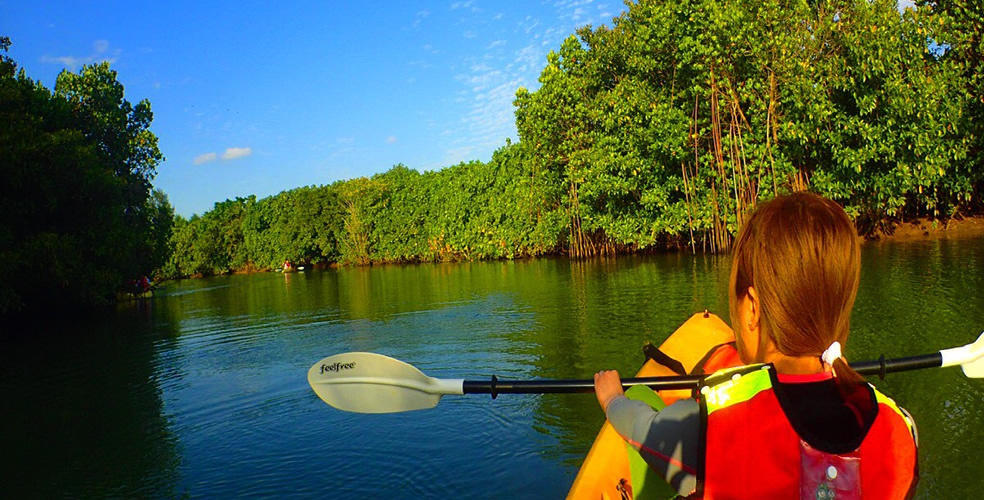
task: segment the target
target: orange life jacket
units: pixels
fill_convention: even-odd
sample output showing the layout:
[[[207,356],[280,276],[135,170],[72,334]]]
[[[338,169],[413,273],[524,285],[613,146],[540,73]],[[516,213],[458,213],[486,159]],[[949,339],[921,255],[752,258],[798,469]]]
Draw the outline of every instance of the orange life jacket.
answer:
[[[691,373],[694,374],[711,374],[723,369],[737,367],[743,365],[736,347],[736,343],[734,341],[727,343],[718,345],[712,348],[705,354],[703,358],[696,363]]]
[[[698,468],[698,483],[696,496],[708,499],[737,498],[822,498],[832,490],[843,486],[855,494],[840,495],[835,498],[895,499],[912,496],[917,479],[917,447],[914,425],[910,417],[890,399],[873,388],[878,413],[857,449],[845,455],[827,454],[813,449],[796,433],[780,405],[773,388],[777,380],[773,366],[759,364],[723,370],[706,379],[700,398],[702,463]],[[837,481],[851,483],[845,486]]]

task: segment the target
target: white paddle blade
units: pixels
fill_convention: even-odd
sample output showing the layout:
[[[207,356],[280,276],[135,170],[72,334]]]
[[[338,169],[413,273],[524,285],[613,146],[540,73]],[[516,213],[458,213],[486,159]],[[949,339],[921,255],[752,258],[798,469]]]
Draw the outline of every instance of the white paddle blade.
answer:
[[[962,370],[967,377],[974,378],[980,378],[984,377],[984,333],[982,333],[976,341],[970,345],[971,356],[973,359],[963,364],[962,365]]]
[[[308,371],[308,381],[315,393],[326,403],[340,410],[362,413],[389,413],[431,408],[437,405],[443,394],[463,394],[461,380],[440,380],[428,376],[409,364],[380,354],[360,352],[332,355],[316,363]]]
[[[975,342],[962,346],[940,351],[942,358],[942,367],[960,365],[965,375],[970,378],[980,378],[984,377],[984,333],[982,333]]]

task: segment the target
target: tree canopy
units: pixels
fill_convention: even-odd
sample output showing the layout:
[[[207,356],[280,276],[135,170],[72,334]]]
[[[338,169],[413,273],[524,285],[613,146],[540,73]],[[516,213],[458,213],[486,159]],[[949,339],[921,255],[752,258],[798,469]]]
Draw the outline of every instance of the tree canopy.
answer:
[[[162,158],[155,135],[148,129],[153,117],[148,100],[133,106],[124,97],[122,85],[107,63],[84,66],[78,73],[62,71],[53,91],[27,77],[5,53],[11,42],[4,37],[0,57],[0,187],[0,315],[43,307],[86,307],[111,303],[125,281],[135,279],[160,267],[168,257],[173,212],[163,192],[152,193],[151,181]]]
[[[261,199],[252,196],[219,202],[202,216],[175,217],[164,193],[152,191],[151,181],[162,158],[151,125],[150,103],[129,104],[115,73],[105,62],[59,75],[53,92],[27,78],[6,55],[0,62],[0,150],[4,180],[0,211],[0,313],[45,296],[85,303],[104,303],[122,281],[157,269],[158,276],[175,277],[277,268],[283,263],[356,264],[510,258],[558,254],[580,257],[667,248],[714,252],[726,251],[739,224],[757,201],[807,188],[842,204],[865,235],[889,231],[896,222],[919,217],[946,218],[980,212],[984,170],[984,79],[981,68],[983,15],[980,1],[919,1],[916,9],[898,10],[895,0],[678,0],[632,1],[611,26],[584,26],[548,55],[536,90],[518,89],[514,103],[519,143],[506,142],[487,162],[473,161],[423,173],[399,164],[382,174],[299,188]]]
[[[285,192],[267,199],[226,201],[201,217],[179,222],[171,268],[173,275],[224,272],[232,269],[277,267],[284,259],[316,263],[410,262],[519,257],[561,253],[576,257],[674,247],[713,252],[726,250],[742,218],[759,200],[806,188],[842,203],[865,235],[888,230],[895,222],[914,217],[945,218],[981,210],[982,138],[981,9],[978,1],[921,2],[918,8],[898,12],[895,0],[798,1],[758,0],[646,1],[631,3],[610,27],[583,26],[548,57],[535,92],[520,87],[514,100],[520,143],[503,145],[488,163],[470,162],[423,174],[400,165],[383,174]],[[213,231],[240,234],[226,225],[241,227],[240,239],[220,238]]]
[[[950,215],[969,204],[973,186],[981,183],[980,169],[967,159],[972,137],[961,123],[968,101],[958,63],[930,51],[928,39],[939,39],[935,13],[927,8],[898,13],[893,0],[806,2],[689,0],[632,4],[611,28],[582,28],[549,57],[536,93],[520,89],[517,95],[517,127],[538,168],[562,179],[566,192],[561,201],[569,217],[571,253],[590,255],[620,246],[647,247],[664,235],[686,235],[692,244],[724,249],[746,211],[758,201],[786,191],[808,188],[842,203],[864,231],[904,216]]]

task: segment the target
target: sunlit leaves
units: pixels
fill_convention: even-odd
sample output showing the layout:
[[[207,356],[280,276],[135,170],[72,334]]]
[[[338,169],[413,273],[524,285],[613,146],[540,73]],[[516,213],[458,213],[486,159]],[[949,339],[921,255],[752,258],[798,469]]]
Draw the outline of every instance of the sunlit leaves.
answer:
[[[557,192],[557,203],[567,206],[571,228],[585,232],[589,239],[642,249],[658,241],[654,235],[679,236],[688,226],[703,234],[716,231],[718,221],[733,233],[741,213],[758,199],[805,186],[842,202],[866,230],[888,218],[910,215],[947,215],[961,205],[981,179],[966,158],[972,139],[962,116],[967,104],[958,65],[927,54],[927,34],[939,31],[936,14],[925,8],[900,14],[892,0],[806,2],[693,0],[678,2],[647,1],[631,4],[612,29],[582,29],[549,58],[538,91],[517,94],[517,127],[524,142],[530,143],[538,171],[551,171],[571,188]]]

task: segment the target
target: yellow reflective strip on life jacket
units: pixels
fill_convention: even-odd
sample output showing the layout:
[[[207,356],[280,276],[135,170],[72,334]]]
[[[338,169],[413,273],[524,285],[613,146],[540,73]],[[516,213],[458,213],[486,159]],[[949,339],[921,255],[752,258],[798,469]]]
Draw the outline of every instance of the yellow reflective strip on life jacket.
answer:
[[[747,401],[760,392],[773,387],[768,365],[764,365],[760,368],[746,373],[735,373],[730,377],[719,383],[703,387],[700,392],[704,399],[708,415],[719,409]],[[713,378],[718,379],[720,375],[725,375],[732,370],[724,370],[715,374]]]
[[[770,365],[760,363],[724,368],[707,375],[703,382],[703,386],[714,386],[731,378],[736,373],[746,374]]]
[[[915,432],[913,431],[914,423],[906,412],[902,411],[893,400],[879,391],[873,386],[872,387],[877,403],[886,405],[902,418],[910,432],[915,436]]]

